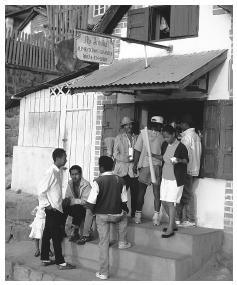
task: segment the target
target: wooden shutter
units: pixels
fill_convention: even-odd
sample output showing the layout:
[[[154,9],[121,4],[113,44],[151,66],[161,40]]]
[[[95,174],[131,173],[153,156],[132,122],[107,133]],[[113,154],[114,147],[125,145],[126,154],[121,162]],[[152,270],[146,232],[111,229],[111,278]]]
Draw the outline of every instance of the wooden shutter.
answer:
[[[218,178],[229,179],[233,179],[233,102],[230,100],[222,100],[220,104],[220,148],[219,161]]]
[[[139,40],[148,41],[148,37],[149,31],[148,32],[149,26],[149,8],[141,8],[139,9],[135,9],[129,10],[128,15],[128,20],[127,37],[130,38]]]
[[[203,160],[201,168],[201,176],[206,177],[224,179],[232,179],[233,175],[233,108],[233,104],[231,100],[221,100],[219,101],[209,101],[205,102],[204,112],[203,141]]]
[[[219,140],[219,132],[220,128],[219,121],[219,105],[217,101],[206,101],[204,109],[204,118],[203,123],[204,121],[203,132],[203,159],[201,169],[201,176],[216,178],[218,170],[218,166]]]
[[[199,6],[195,5],[171,5],[170,27],[170,37],[177,37],[186,36],[197,35],[198,33],[199,11]]]

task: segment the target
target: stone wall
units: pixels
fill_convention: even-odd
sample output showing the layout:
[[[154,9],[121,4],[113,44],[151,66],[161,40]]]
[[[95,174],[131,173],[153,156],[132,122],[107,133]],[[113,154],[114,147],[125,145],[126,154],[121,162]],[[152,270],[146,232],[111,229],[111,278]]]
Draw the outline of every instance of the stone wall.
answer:
[[[25,89],[38,85],[43,82],[51,80],[59,76],[54,73],[49,73],[34,71],[32,70],[20,69],[12,67],[5,67],[5,102],[6,106],[9,103],[11,96]],[[17,102],[16,107],[6,110],[5,117],[5,153],[7,156],[12,155],[13,147],[15,145],[17,145],[18,138],[19,124],[19,102]]]
[[[95,158],[94,177],[98,177],[99,175],[99,171],[98,160],[100,156],[101,150],[102,131],[103,115],[104,105],[107,104],[116,104],[117,102],[117,95],[105,96],[101,93],[97,98],[97,108],[96,127],[96,133],[95,152]]]

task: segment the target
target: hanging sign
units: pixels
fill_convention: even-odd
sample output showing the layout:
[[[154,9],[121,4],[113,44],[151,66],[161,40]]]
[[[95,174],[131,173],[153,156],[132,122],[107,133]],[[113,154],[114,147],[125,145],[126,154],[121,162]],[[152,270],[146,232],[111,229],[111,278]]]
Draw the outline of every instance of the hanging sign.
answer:
[[[114,47],[113,42],[111,38],[91,35],[84,33],[78,33],[74,40],[74,56],[81,60],[85,61],[101,63],[106,64],[110,64],[113,62],[114,56]]]

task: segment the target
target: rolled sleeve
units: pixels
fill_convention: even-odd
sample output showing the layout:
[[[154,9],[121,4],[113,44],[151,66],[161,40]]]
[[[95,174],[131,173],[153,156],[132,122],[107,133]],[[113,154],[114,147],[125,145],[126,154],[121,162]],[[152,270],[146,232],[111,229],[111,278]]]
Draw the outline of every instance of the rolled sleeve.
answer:
[[[96,181],[94,181],[92,185],[92,187],[90,191],[89,198],[88,196],[87,202],[91,204],[96,204],[97,198],[99,191],[99,187]]]

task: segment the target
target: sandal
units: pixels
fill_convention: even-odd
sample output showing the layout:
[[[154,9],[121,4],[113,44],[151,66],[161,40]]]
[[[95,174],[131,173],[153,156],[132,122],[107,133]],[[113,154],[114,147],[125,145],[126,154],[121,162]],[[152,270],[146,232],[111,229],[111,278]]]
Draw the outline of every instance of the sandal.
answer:
[[[40,251],[41,250],[37,249],[34,254],[35,258],[36,257],[40,256]]]
[[[55,260],[44,260],[43,262],[42,260],[42,265],[45,266],[47,266],[55,264]]]
[[[161,237],[164,238],[168,238],[174,235],[175,233],[173,231],[172,233],[165,235],[167,234],[162,234]]]

